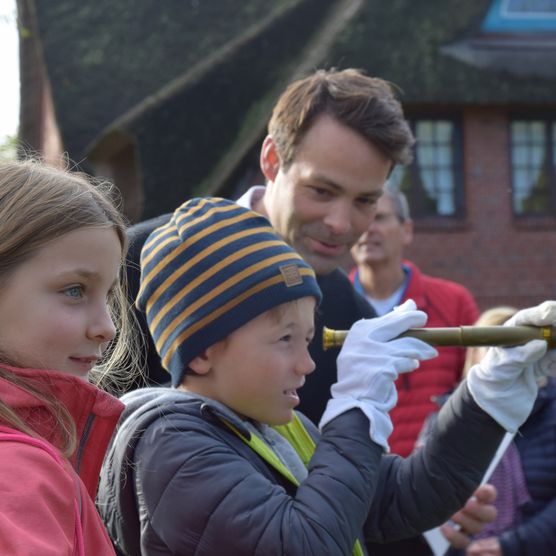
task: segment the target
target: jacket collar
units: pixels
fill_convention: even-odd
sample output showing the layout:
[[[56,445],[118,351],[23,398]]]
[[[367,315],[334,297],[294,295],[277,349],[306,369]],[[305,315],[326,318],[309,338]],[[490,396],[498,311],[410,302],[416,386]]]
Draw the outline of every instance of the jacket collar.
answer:
[[[425,294],[425,288],[423,282],[423,275],[419,268],[413,263],[405,259],[402,264],[409,269],[410,275],[402,300],[413,299],[419,309],[425,309],[427,305],[427,300]]]
[[[43,391],[53,396],[64,404],[74,421],[77,433],[77,449],[70,459],[71,463],[78,473],[93,498],[96,492],[99,472],[106,449],[118,419],[124,407],[122,403],[112,396],[78,377],[57,371],[15,368],[3,365],[3,367],[20,378],[31,381]],[[61,441],[50,411],[42,400],[9,381],[0,379],[0,393],[2,400],[15,410],[18,415],[40,435],[59,449]]]

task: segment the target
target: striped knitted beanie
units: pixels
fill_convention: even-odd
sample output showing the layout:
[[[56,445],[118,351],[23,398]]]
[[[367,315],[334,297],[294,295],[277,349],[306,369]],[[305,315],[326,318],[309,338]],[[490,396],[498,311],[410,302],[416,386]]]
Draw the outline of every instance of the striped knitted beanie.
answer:
[[[189,363],[207,348],[226,337],[232,332],[264,312],[283,303],[310,296],[320,301],[321,293],[312,269],[295,251],[280,238],[265,218],[228,200],[216,198],[196,198],[185,203],[176,210],[167,224],[153,231],[145,243],[141,255],[141,284],[136,304],[146,314],[148,325],[164,368],[170,372],[173,386],[179,385]]]

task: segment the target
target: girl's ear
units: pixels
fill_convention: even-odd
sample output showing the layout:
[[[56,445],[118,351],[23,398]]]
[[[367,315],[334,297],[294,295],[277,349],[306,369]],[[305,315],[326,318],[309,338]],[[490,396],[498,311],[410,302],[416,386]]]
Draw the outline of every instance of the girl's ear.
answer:
[[[189,363],[188,367],[198,375],[206,375],[210,371],[211,367],[210,359],[209,355],[206,350],[197,356]]]

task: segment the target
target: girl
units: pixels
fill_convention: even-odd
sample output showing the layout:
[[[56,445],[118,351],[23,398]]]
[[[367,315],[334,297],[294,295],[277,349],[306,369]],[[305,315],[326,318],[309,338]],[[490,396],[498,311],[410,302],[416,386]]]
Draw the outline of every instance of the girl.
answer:
[[[116,364],[120,367],[129,332],[122,309],[125,300],[119,276],[126,245],[124,222],[105,191],[82,175],[46,167],[30,161],[0,164],[0,364],[0,554],[95,555],[113,554],[113,548],[94,506],[99,471],[108,442],[123,406],[118,400],[89,383],[110,375]]]

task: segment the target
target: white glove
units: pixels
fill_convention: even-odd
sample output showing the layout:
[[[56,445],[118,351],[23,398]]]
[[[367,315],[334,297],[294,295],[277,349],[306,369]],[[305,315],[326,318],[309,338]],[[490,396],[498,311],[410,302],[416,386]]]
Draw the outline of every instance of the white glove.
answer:
[[[547,343],[543,340],[533,340],[523,345],[509,348],[491,347],[482,361],[469,370],[467,381],[470,392],[478,405],[504,428],[508,431],[514,433],[530,414],[537,395],[538,387],[537,381],[543,376],[556,376],[556,350],[547,351]],[[547,301],[538,306],[522,310],[515,314],[505,325],[523,325],[552,326],[556,324],[556,301]]]
[[[337,381],[331,388],[331,397],[319,424],[321,429],[338,415],[354,408],[360,408],[370,420],[370,438],[388,450],[387,440],[393,429],[388,412],[397,403],[397,394],[394,383],[399,373],[409,372],[417,368],[420,360],[430,359],[438,355],[436,349],[422,341],[414,338],[395,338],[410,328],[425,326],[428,317],[424,312],[416,310],[416,306],[413,300],[408,301],[382,317],[360,320],[353,325],[346,338],[337,360]]]

